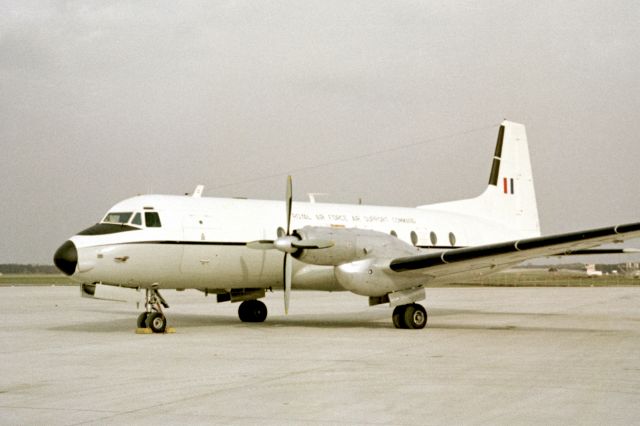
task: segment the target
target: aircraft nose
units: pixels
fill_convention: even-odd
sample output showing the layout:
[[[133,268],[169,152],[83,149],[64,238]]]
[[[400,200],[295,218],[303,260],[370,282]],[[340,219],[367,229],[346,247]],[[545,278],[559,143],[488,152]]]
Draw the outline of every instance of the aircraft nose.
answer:
[[[54,262],[57,268],[66,274],[70,276],[74,274],[75,272],[78,260],[78,253],[76,247],[72,241],[68,240],[58,248],[54,255]]]

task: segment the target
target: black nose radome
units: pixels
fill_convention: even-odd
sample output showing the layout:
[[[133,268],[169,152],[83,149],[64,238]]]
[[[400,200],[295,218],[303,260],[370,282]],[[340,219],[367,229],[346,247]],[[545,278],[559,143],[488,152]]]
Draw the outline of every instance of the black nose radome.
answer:
[[[78,255],[76,247],[73,242],[68,240],[62,245],[57,250],[54,255],[54,262],[57,268],[66,274],[70,276],[74,274],[76,267],[78,259]]]

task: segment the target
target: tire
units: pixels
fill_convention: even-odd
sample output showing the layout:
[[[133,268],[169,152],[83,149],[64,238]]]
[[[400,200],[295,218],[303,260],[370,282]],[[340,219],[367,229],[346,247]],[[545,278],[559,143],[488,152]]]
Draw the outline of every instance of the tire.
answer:
[[[395,307],[392,316],[392,320],[395,327],[395,328],[400,329],[405,329],[407,328],[404,322],[404,312],[406,305],[403,305]]]
[[[238,315],[239,319],[243,322],[247,322],[247,319],[246,306],[245,302],[243,302],[239,305],[238,310]]]
[[[403,317],[403,321],[406,327],[410,329],[421,329],[425,327],[427,322],[427,314],[426,310],[422,305],[418,304],[412,304],[410,305],[406,305]]]
[[[147,322],[147,326],[155,333],[164,333],[167,325],[166,321],[166,317],[161,313],[157,312],[152,312],[148,317]]]
[[[241,303],[238,310],[238,314],[241,321],[246,322],[264,322],[267,316],[267,309],[266,305],[262,302],[258,300],[248,300]]]
[[[143,312],[138,316],[137,321],[137,328],[147,328],[147,319],[149,315],[149,313],[147,312]]]
[[[254,300],[252,306],[252,314],[254,322],[264,322],[266,319],[268,314],[266,305],[262,302],[258,300]]]

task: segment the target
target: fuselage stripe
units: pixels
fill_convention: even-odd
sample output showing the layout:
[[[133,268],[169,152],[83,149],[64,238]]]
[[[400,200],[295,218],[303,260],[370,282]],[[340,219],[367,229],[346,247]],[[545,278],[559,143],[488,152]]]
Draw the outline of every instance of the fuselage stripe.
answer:
[[[234,242],[212,241],[189,241],[167,240],[162,241],[138,241],[123,243],[124,244],[153,244],[176,245],[202,245],[225,246],[246,246],[247,242]]]
[[[120,245],[149,244],[172,245],[197,245],[220,246],[246,246],[247,242],[235,242],[213,241],[193,241],[171,240],[161,240],[157,241],[149,240],[144,241],[134,241],[109,244],[100,244],[100,246],[105,245],[111,245],[115,244]],[[415,247],[422,249],[426,249],[447,250],[464,248],[467,246],[432,246],[418,245]]]
[[[92,247],[108,246],[115,245],[124,245],[147,244],[174,245],[198,245],[221,246],[245,246],[248,244],[244,242],[224,242],[216,241],[218,242],[208,241],[189,241],[167,240],[161,241],[139,241],[121,242],[105,244],[92,245]]]

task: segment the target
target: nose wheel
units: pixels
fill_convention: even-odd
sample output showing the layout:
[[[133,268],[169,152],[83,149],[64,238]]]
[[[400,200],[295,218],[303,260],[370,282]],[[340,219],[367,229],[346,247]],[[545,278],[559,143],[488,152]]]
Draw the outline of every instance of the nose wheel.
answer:
[[[426,326],[428,317],[426,309],[420,304],[413,303],[412,304],[397,306],[394,310],[392,316],[393,323],[396,328],[403,329],[421,329]]]
[[[163,313],[162,308],[168,308],[169,306],[164,299],[156,289],[146,289],[145,300],[145,311],[140,314],[137,319],[137,327],[140,329],[150,328],[153,333],[165,333],[167,326],[167,321],[165,316]]]
[[[155,333],[164,333],[166,329],[167,323],[166,318],[163,313],[159,312],[153,312],[148,316],[147,321],[147,326]]]
[[[150,313],[145,311],[140,314],[137,319],[137,328],[146,328],[147,326],[147,319]]]

